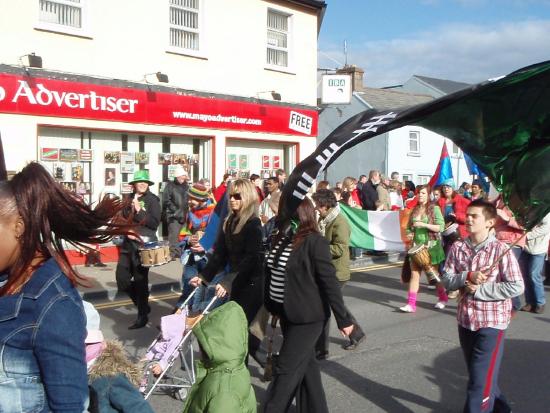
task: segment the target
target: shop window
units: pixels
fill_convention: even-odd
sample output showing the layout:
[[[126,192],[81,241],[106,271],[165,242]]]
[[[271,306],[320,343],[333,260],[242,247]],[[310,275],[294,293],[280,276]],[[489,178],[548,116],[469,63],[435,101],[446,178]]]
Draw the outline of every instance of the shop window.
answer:
[[[37,28],[47,30],[59,32],[67,34],[86,35],[87,27],[86,21],[87,17],[87,0],[39,0],[39,14]]]
[[[291,16],[287,14],[272,10],[268,10],[267,19],[267,65],[279,68],[289,68],[289,43],[291,20]]]
[[[420,132],[416,131],[409,131],[409,144],[407,156],[420,156]]]
[[[204,8],[202,6],[203,0],[169,0],[169,4],[170,46],[171,50],[177,53],[192,54],[192,55],[204,50],[203,41],[201,34],[202,26],[202,13]]]
[[[428,184],[431,178],[431,176],[429,175],[418,175],[418,184],[420,185],[424,185]]]

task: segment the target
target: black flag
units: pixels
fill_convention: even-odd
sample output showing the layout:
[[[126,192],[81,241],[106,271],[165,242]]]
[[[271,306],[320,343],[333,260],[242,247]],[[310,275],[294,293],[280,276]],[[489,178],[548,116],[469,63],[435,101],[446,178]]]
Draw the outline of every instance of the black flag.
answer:
[[[346,150],[377,135],[408,125],[418,125],[447,137],[461,147],[491,179],[504,196],[505,200],[527,227],[532,229],[550,210],[550,147],[550,60],[521,69],[501,78],[487,81],[427,103],[408,108],[380,111],[370,110],[357,114],[334,130],[317,148],[315,152],[299,163],[293,171],[283,189],[280,213],[282,219],[290,218],[318,176]]]
[[[7,180],[7,171],[6,167],[4,154],[1,136],[1,133],[0,136],[0,181],[4,181]]]

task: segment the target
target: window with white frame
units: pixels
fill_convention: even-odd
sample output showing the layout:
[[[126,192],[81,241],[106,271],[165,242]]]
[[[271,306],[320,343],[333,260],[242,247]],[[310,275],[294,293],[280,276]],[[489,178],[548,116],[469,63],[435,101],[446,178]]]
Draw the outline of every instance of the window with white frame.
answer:
[[[287,68],[289,67],[289,50],[290,22],[291,16],[281,12],[269,9],[267,16],[267,64],[269,65]]]
[[[62,32],[70,34],[83,34],[82,32],[87,29],[86,24],[86,0],[39,0],[38,28]]]
[[[200,51],[201,7],[201,0],[169,0],[170,8],[170,46],[177,49],[192,51]]]
[[[420,132],[418,131],[409,131],[409,143],[408,154],[411,155],[419,155],[420,153]]]
[[[402,174],[402,180],[403,182],[408,181],[412,181],[413,178],[412,174]]]

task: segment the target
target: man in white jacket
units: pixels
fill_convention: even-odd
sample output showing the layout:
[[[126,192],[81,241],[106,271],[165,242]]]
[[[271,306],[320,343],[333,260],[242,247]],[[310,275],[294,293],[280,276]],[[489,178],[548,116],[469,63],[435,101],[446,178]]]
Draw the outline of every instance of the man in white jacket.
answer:
[[[543,220],[530,231],[526,234],[526,244],[524,248],[525,257],[524,262],[525,267],[522,271],[525,285],[525,305],[521,307],[521,311],[531,312],[539,314],[543,314],[545,307],[545,292],[542,277],[544,266],[550,238],[550,213],[543,218]]]

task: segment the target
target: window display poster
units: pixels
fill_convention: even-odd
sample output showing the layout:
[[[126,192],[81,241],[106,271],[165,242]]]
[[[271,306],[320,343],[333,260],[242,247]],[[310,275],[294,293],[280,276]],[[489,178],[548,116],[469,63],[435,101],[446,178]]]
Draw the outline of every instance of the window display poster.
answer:
[[[77,184],[76,182],[68,181],[64,181],[66,182],[61,182],[61,184],[63,187],[65,189],[71,192],[76,193]]]
[[[197,165],[199,162],[199,154],[192,154],[194,155],[190,155],[188,160],[190,165]]]
[[[130,184],[126,182],[122,182],[124,183],[121,183],[120,192],[122,194],[131,194],[133,191],[133,186]]]
[[[273,163],[272,167],[273,169],[277,169],[281,168],[280,163],[280,156],[278,155],[272,156],[273,160],[272,164]]]
[[[115,164],[121,163],[120,162],[120,152],[118,151],[105,151],[104,154],[104,163]]]
[[[239,169],[243,170],[247,170],[248,168],[248,155],[240,155],[239,158]]]
[[[237,167],[237,155],[235,154],[229,154],[228,156],[228,160],[227,167],[231,169],[236,169]]]
[[[260,173],[261,178],[266,179],[267,179],[274,175],[273,174],[271,170],[261,170]]]
[[[77,194],[82,195],[90,195],[92,191],[91,188],[91,183],[89,182],[79,182],[77,185]]]
[[[116,183],[116,168],[105,168],[105,178],[104,185],[107,186],[114,186]]]
[[[170,153],[158,153],[158,164],[161,165],[170,165],[172,162],[172,154]]]
[[[148,164],[149,162],[149,153],[145,152],[136,152],[135,155],[135,163],[138,164]]]
[[[168,165],[168,180],[171,181],[175,178],[175,171],[176,165]]]
[[[58,161],[59,159],[59,150],[56,148],[41,148],[40,151],[40,159],[43,161]]]
[[[121,173],[133,173],[135,164],[134,163],[134,153],[132,152],[120,152],[120,163]]]
[[[57,163],[53,164],[53,173],[54,179],[58,180],[59,181],[64,181],[68,175],[66,169],[68,165],[69,164],[63,163]],[[67,180],[69,179],[68,176]]]
[[[78,152],[78,161],[83,162],[92,162],[93,160],[93,150],[91,149],[80,149]]]
[[[250,171],[248,170],[240,170],[238,176],[241,179],[249,179],[250,177]]]
[[[262,168],[265,169],[270,169],[270,164],[271,164],[270,160],[270,156],[268,155],[263,155],[262,158]]]
[[[188,155],[184,154],[172,154],[172,164],[188,165]]]
[[[73,162],[78,160],[78,150],[76,149],[65,149],[63,148],[59,150],[59,160],[62,161],[69,162]]]
[[[73,164],[71,170],[71,177],[72,181],[75,181],[79,182],[83,180],[83,168],[81,164]]]

